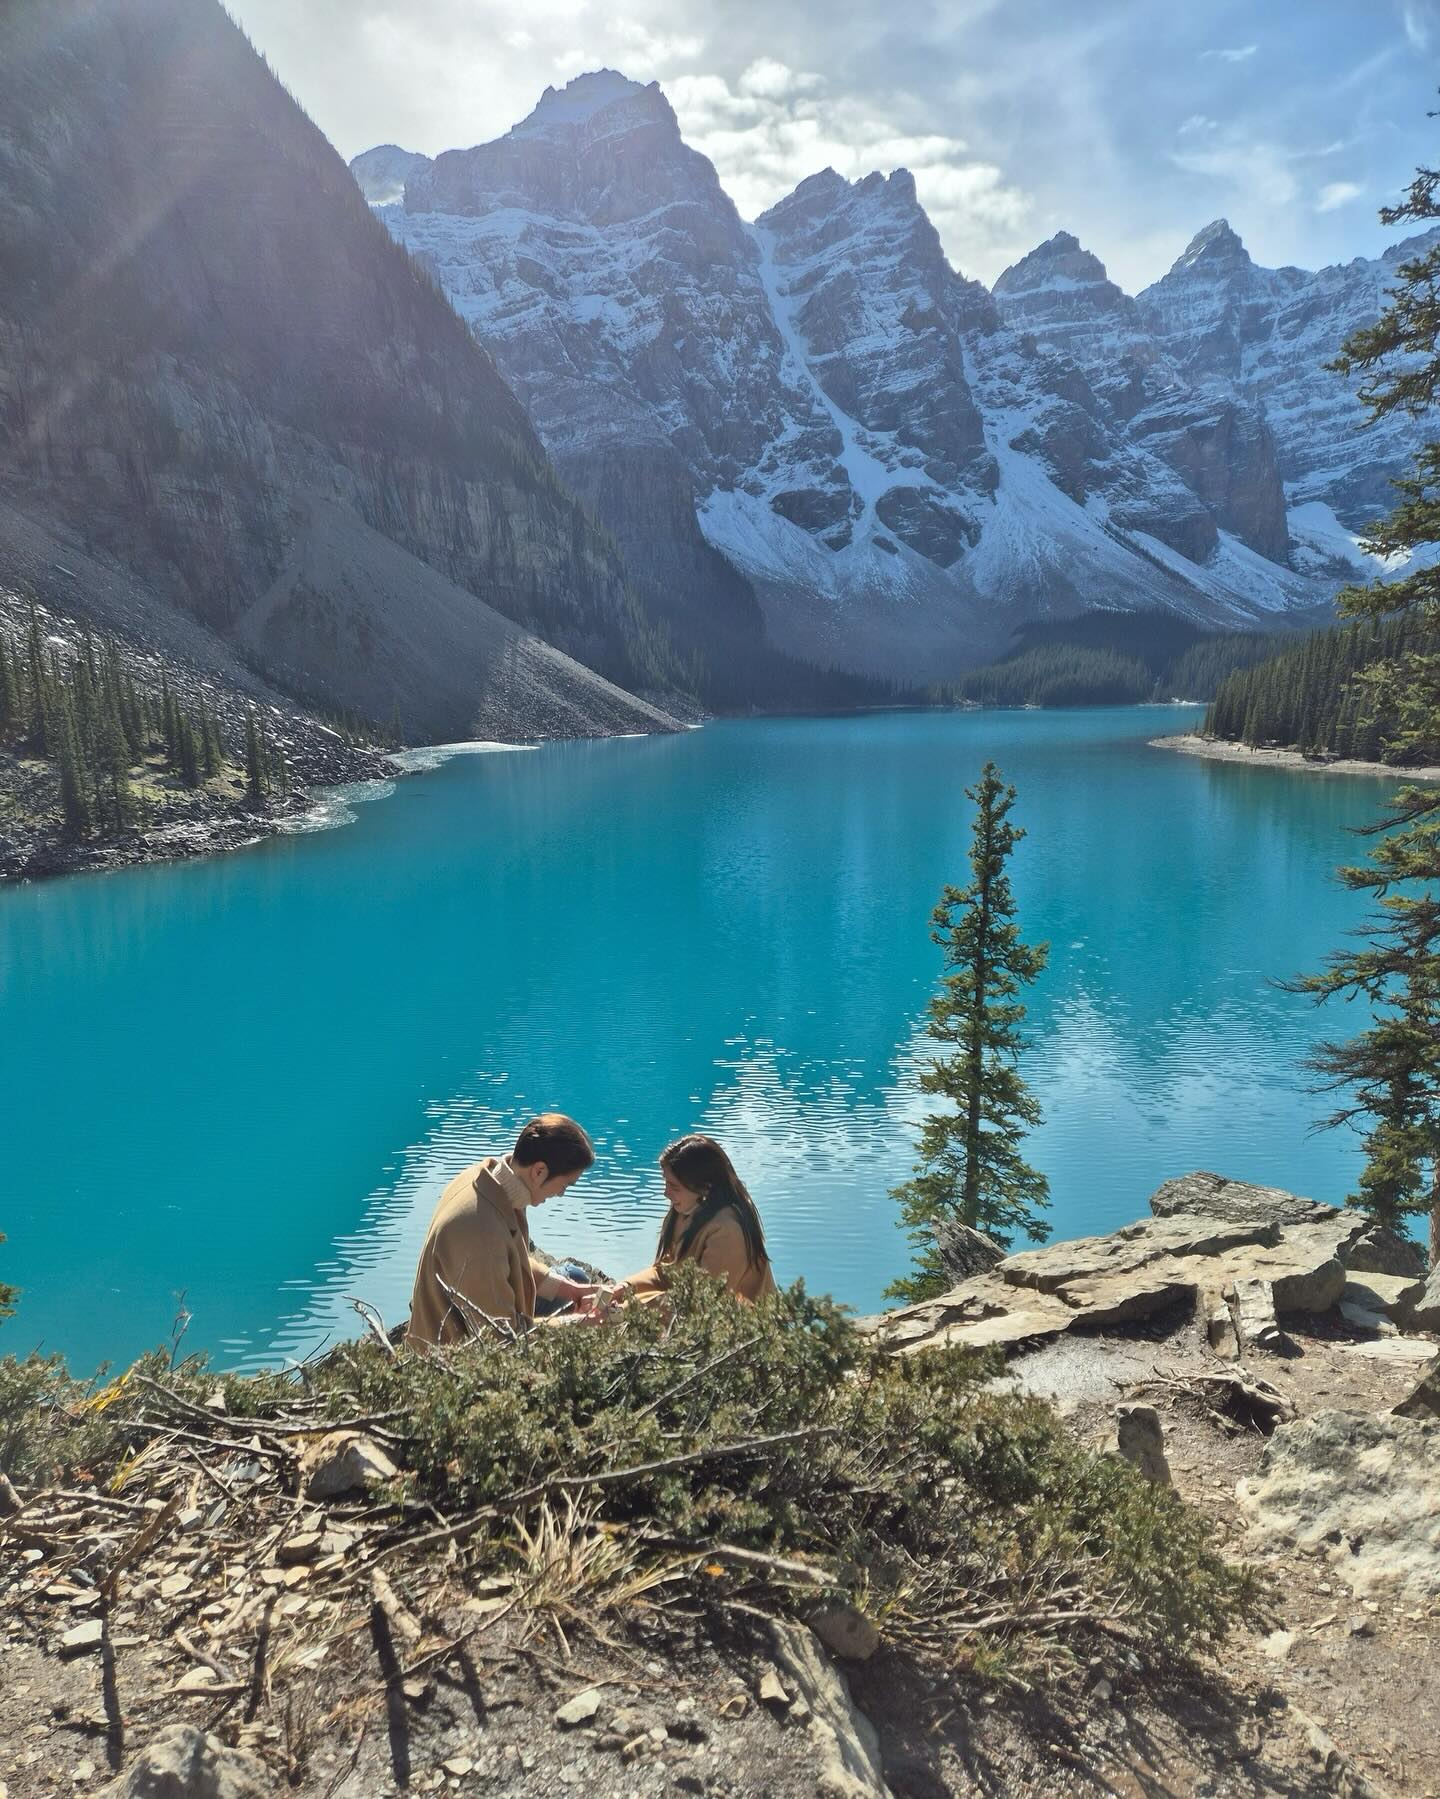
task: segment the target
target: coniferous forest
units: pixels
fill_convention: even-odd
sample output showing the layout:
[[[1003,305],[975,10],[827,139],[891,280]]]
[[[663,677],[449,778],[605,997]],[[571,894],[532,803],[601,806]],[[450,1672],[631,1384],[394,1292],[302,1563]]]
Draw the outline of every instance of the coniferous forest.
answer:
[[[1209,700],[1229,673],[1262,661],[1296,642],[1293,633],[1208,632],[1170,615],[1155,613],[1098,612],[1074,618],[1033,624],[1017,631],[1013,648],[1003,658],[945,687],[939,698],[985,705],[1058,707],[1133,704],[1174,699]]]
[[[1406,651],[1415,632],[1406,621],[1362,621],[1318,633],[1251,668],[1234,671],[1222,681],[1206,714],[1205,734],[1255,747],[1292,748],[1311,756],[1404,763],[1404,752],[1386,741],[1394,735],[1392,709],[1363,674],[1389,664]]]
[[[20,642],[0,633],[0,753],[30,778],[22,783],[29,811],[48,814],[63,836],[72,840],[112,836],[157,822],[188,795],[205,794],[217,802],[259,807],[290,786],[284,759],[272,741],[263,715],[250,708],[245,715],[243,748],[228,748],[219,718],[206,704],[182,704],[162,669],[157,688],[138,681],[113,639],[87,631],[74,643],[49,636],[33,609]]]

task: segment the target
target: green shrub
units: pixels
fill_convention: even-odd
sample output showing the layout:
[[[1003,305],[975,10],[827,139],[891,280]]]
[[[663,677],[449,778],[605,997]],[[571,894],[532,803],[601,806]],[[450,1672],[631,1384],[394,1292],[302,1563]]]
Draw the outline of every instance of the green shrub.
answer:
[[[1051,1639],[1100,1618],[1123,1622],[1135,1641],[1169,1649],[1208,1642],[1260,1608],[1254,1577],[1220,1559],[1205,1522],[1172,1493],[1151,1488],[1128,1465],[1082,1451],[1047,1405],[990,1388],[991,1358],[955,1347],[893,1357],[851,1327],[838,1307],[797,1287],[753,1307],[738,1305],[696,1270],[680,1266],[668,1307],[632,1307],[610,1328],[537,1329],[515,1346],[479,1342],[439,1353],[387,1355],[374,1341],[349,1345],[297,1374],[221,1378],[229,1435],[304,1402],[330,1418],[381,1418],[405,1473],[391,1499],[465,1522],[472,1568],[513,1566],[517,1541],[554,1523],[558,1507],[580,1499],[588,1530],[616,1533],[684,1563],[700,1592],[724,1593],[736,1582],[768,1584],[778,1601],[798,1606],[816,1590],[752,1560],[722,1580],[725,1548],[807,1564],[828,1584],[855,1597],[896,1641],[951,1660],[973,1658],[978,1643]],[[0,1464],[16,1478],[68,1478],[78,1466],[104,1478],[144,1439],[134,1421],[165,1417],[167,1401],[136,1374],[197,1405],[212,1397],[217,1378],[192,1361],[172,1373],[159,1355],[95,1398],[52,1362],[6,1363],[0,1375]],[[412,1511],[397,1517],[396,1532],[420,1533]]]

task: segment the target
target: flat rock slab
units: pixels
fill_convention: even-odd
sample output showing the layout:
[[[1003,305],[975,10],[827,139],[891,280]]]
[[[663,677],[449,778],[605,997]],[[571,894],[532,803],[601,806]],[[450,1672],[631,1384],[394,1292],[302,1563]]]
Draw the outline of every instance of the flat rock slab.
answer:
[[[1338,1303],[1346,1284],[1345,1253],[1367,1228],[1363,1216],[1280,1194],[1271,1209],[1280,1212],[1279,1198],[1295,1200],[1293,1221],[1178,1210],[1137,1221],[1115,1232],[1026,1250],[963,1282],[938,1299],[900,1310],[870,1324],[888,1344],[903,1354],[936,1343],[1012,1347],[1062,1335],[1078,1323],[1093,1328],[1141,1320],[1247,1282],[1263,1284],[1273,1311],[1319,1313]],[[1186,1178],[1207,1194],[1215,1183],[1247,1193],[1279,1194],[1206,1175]]]
[[[1389,1592],[1420,1600],[1440,1591],[1440,1420],[1328,1411],[1279,1427],[1265,1448],[1256,1476],[1238,1483],[1237,1499],[1251,1523],[1250,1542],[1256,1547],[1280,1543],[1322,1556],[1358,1596]]]
[[[816,1752],[814,1792],[825,1799],[891,1799],[891,1790],[885,1782],[877,1733],[867,1717],[854,1705],[843,1677],[829,1660],[815,1634],[806,1626],[777,1621],[771,1624],[778,1667],[791,1692],[803,1698],[810,1714],[808,1730]]]
[[[1149,1199],[1153,1215],[1165,1217],[1181,1214],[1193,1214],[1236,1221],[1268,1220],[1279,1225],[1322,1221],[1338,1208],[1276,1188],[1237,1181],[1205,1170],[1166,1181]]]

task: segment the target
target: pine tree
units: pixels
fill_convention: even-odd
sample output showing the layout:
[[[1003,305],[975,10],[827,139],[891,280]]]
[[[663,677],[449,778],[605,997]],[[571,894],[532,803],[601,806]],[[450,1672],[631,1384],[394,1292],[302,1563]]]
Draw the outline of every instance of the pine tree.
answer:
[[[106,829],[121,830],[134,819],[134,796],[131,788],[129,752],[120,718],[114,684],[107,682],[102,687],[97,725],[96,771],[101,795],[100,818]]]
[[[915,1177],[893,1192],[918,1254],[914,1273],[891,1284],[889,1295],[912,1301],[934,1296],[948,1285],[938,1258],[932,1225],[950,1219],[988,1232],[1004,1242],[1016,1228],[1039,1240],[1049,1232],[1037,1209],[1048,1205],[1048,1181],[1020,1157],[1019,1142],[1026,1129],[1040,1123],[1040,1108],[1016,1070],[1025,1008],[1016,996],[1044,970],[1049,945],[1028,946],[1021,941],[1006,863],[1025,832],[1007,821],[1016,796],[992,762],[986,762],[977,785],[965,794],[977,806],[969,859],[973,878],[963,890],[947,885],[932,915],[932,940],[943,949],[946,972],[930,1005],[929,1036],[954,1052],[933,1062],[919,1079],[922,1092],[942,1095],[955,1108],[930,1115],[921,1128]]]
[[[1345,1102],[1326,1124],[1374,1120],[1365,1142],[1367,1162],[1352,1201],[1388,1221],[1428,1214],[1432,1265],[1440,1264],[1440,790],[1413,784],[1400,788],[1384,816],[1363,832],[1374,839],[1367,866],[1340,870],[1348,887],[1372,894],[1378,904],[1360,947],[1335,954],[1323,972],[1288,985],[1318,1000],[1361,998],[1372,1008],[1372,1025],[1350,1040],[1320,1044],[1309,1063],[1327,1087],[1346,1090]],[[1371,711],[1384,720],[1383,747],[1388,759],[1410,763],[1440,761],[1440,564],[1421,557],[1416,571],[1390,583],[1346,590],[1339,598],[1344,614],[1401,626],[1396,648],[1361,674]],[[1397,410],[1421,415],[1435,404],[1440,382],[1440,247],[1399,265],[1390,304],[1374,325],[1352,333],[1332,367],[1341,374],[1363,373],[1360,395],[1375,421]],[[1403,556],[1440,543],[1440,441],[1420,449],[1411,475],[1395,482],[1401,502],[1363,544],[1373,555]],[[1402,204],[1381,210],[1385,224],[1440,219],[1440,170],[1420,169]]]
[[[207,708],[203,708],[201,716],[201,753],[204,776],[207,781],[215,779],[219,773],[223,758],[215,719]]]
[[[255,711],[247,708],[246,719],[245,751],[246,801],[252,807],[262,805],[268,785],[265,764]]]
[[[43,640],[36,610],[32,603],[30,610],[27,633],[27,660],[30,689],[29,713],[30,721],[30,734],[39,753],[45,757],[51,753],[49,716],[51,697]]]
[[[0,733],[8,733],[17,728],[20,722],[20,691],[11,651],[5,636],[0,632]]]
[[[192,790],[197,789],[201,783],[201,770],[200,753],[194,721],[187,713],[178,714],[177,724],[179,771],[183,785]]]
[[[62,692],[57,710],[57,753],[62,819],[67,835],[80,836],[89,832],[93,822],[92,790],[93,779],[78,732],[69,694]]]

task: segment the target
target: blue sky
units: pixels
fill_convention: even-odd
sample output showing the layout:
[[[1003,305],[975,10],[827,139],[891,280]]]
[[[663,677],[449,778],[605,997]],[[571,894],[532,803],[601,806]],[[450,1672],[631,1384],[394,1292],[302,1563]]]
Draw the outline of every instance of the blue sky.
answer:
[[[747,218],[829,163],[850,177],[907,165],[954,263],[985,282],[1058,228],[1072,229],[1130,292],[1161,274],[1205,222],[1227,216],[1261,263],[1312,266],[1376,253],[1399,234],[1378,224],[1377,206],[1397,196],[1419,162],[1440,162],[1440,122],[1425,115],[1440,102],[1440,0],[918,0],[785,4],[772,0],[525,0],[229,0],[233,12],[344,156],[386,140],[431,153],[496,137],[528,111],[544,86],[603,65],[664,86],[689,141],[709,155]]]

